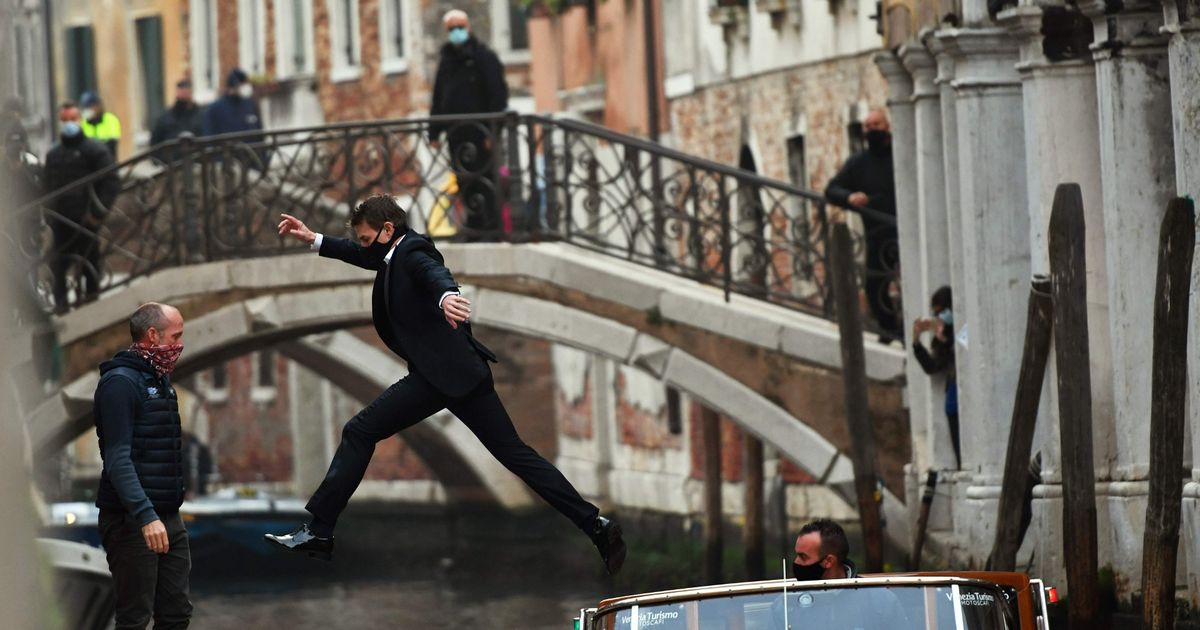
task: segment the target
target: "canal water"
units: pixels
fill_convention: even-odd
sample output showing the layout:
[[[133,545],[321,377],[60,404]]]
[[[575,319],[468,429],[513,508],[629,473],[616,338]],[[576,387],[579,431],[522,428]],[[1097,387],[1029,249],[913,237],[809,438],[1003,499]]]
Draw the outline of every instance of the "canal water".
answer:
[[[348,512],[338,527],[336,557],[329,563],[248,546],[196,548],[191,592],[195,611],[191,628],[200,630],[236,628],[339,629],[425,628],[429,629],[500,628],[559,630],[570,628],[578,610],[632,586],[622,586],[604,574],[599,558],[587,538],[556,513],[542,512],[521,516],[492,512],[466,514],[414,513],[384,507]]]

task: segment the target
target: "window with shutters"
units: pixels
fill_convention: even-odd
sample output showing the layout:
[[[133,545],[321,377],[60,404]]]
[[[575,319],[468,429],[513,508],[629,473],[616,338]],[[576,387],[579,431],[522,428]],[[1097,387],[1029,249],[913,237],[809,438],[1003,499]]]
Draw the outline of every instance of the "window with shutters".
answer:
[[[217,96],[221,82],[218,55],[218,19],[216,9],[216,0],[190,0],[189,25],[191,55],[190,60],[191,79],[193,83],[194,99],[199,102],[208,102]]]
[[[226,363],[219,363],[213,367],[209,373],[208,386],[205,392],[205,400],[211,403],[222,403],[228,400],[229,389],[228,368]]]
[[[313,57],[313,9],[312,0],[274,0],[276,56],[276,68],[279,79],[311,74],[314,72]]]
[[[253,401],[261,403],[269,403],[275,400],[276,395],[277,375],[278,366],[276,353],[272,350],[263,350],[255,355],[254,370],[255,379],[250,394]]]
[[[95,43],[93,27],[89,25],[70,27],[66,29],[65,38],[65,60],[67,68],[67,97],[71,99],[79,99],[84,92],[97,91],[97,84],[95,64]]]
[[[404,0],[380,0],[380,23],[379,27],[380,45],[382,57],[382,70],[386,73],[398,73],[408,71],[408,57],[407,48],[408,40],[406,29],[409,22],[406,10],[409,3]]]
[[[164,73],[162,20],[160,16],[154,16],[136,19],[135,23],[142,84],[143,105],[142,110],[142,128],[147,130],[152,128],[154,121],[165,111],[165,78]]]
[[[329,14],[330,50],[332,61],[331,79],[336,82],[355,80],[361,77],[361,47],[359,21],[358,0],[326,0],[327,9]]]
[[[491,0],[491,11],[492,25],[491,44],[505,62],[512,63],[520,63],[529,61],[528,13],[521,0]]]
[[[239,65],[251,77],[264,75],[266,71],[266,31],[265,26],[266,20],[263,0],[239,0],[238,7],[239,47]]]

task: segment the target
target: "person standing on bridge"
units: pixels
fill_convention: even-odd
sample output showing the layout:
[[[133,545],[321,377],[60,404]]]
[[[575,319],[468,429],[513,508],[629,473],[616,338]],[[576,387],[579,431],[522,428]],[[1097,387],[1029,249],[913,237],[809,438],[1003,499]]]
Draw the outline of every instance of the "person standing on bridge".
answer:
[[[101,365],[93,413],[103,464],[96,504],[99,509],[99,529],[113,580],[117,630],[145,628],[153,618],[156,630],[188,628],[192,610],[188,595],[191,564],[188,534],[178,511],[185,495],[180,416],[177,399],[170,377],[183,348],[183,317],[175,307],[149,302],[138,307],[128,321],[133,344]]]
[[[868,148],[850,157],[826,187],[825,196],[832,203],[860,214],[864,227],[866,246],[864,289],[870,310],[881,330],[880,340],[884,342],[904,338],[898,315],[898,306],[889,294],[889,288],[898,264],[895,193],[890,125],[884,110],[876,109],[870,112],[863,122]]]
[[[450,10],[442,17],[448,40],[442,47],[434,84],[430,115],[458,115],[504,112],[508,106],[508,91],[503,66],[497,54],[471,32],[468,15],[462,10]],[[501,225],[497,197],[493,146],[498,126],[474,123],[431,123],[429,130],[430,141],[435,150],[439,148],[442,134],[447,134],[450,152],[449,158],[466,212],[466,235],[469,241],[498,235]]]
[[[333,531],[338,518],[363,477],[377,443],[446,408],[460,419],[498,461],[519,477],[542,498],[586,533],[596,546],[610,575],[621,569],[627,551],[619,524],[600,515],[597,507],[583,499],[562,473],[522,441],[496,392],[489,362],[496,362],[496,355],[473,336],[469,320],[471,303],[459,293],[459,287],[430,238],[409,229],[406,214],[390,195],[375,195],[358,204],[348,220],[358,242],[314,233],[301,221],[284,213],[278,234],[295,238],[324,256],[376,272],[372,297],[372,321],[384,344],[408,364],[409,374],[391,386],[345,425],[340,442],[326,476],[305,507],[313,516],[311,522],[286,535],[265,534],[266,541],[287,550],[330,560],[334,546]]]
[[[86,186],[78,187],[68,193],[58,195],[46,204],[46,221],[53,233],[53,248],[50,254],[50,266],[53,276],[53,293],[56,312],[65,312],[68,307],[68,274],[74,264],[79,264],[81,280],[77,288],[76,301],[83,301],[99,292],[101,256],[97,232],[120,191],[121,183],[114,171]],[[43,189],[48,194],[106,169],[113,164],[113,156],[102,144],[85,136],[81,122],[81,111],[76,103],[67,100],[60,107],[61,141],[47,153],[43,168]]]

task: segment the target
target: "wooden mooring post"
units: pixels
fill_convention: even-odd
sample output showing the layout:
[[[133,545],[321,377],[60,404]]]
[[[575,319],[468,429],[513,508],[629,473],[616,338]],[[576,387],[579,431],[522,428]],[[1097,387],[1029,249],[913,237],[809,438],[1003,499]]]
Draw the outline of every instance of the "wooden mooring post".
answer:
[[[1152,395],[1150,414],[1150,452],[1149,491],[1143,547],[1142,589],[1143,595],[1143,628],[1150,630],[1169,630],[1174,627],[1175,584],[1181,515],[1183,444],[1185,440],[1185,405],[1187,386],[1187,346],[1189,294],[1195,242],[1195,215],[1192,200],[1178,198],[1169,203],[1161,228],[1153,326]]]
[[[832,277],[836,312],[839,327],[845,402],[857,501],[863,531],[866,572],[881,572],[883,568],[883,538],[879,504],[876,497],[878,479],[875,437],[867,402],[868,392],[865,368],[865,354],[855,264],[849,230],[844,223],[836,223],[832,231],[830,273]]]
[[[1068,616],[1070,627],[1076,629],[1098,628],[1100,619],[1097,573],[1097,515],[1095,495],[1085,252],[1085,224],[1081,192],[1078,184],[1060,184],[1056,190],[1048,229],[1049,257],[1052,280],[1052,315],[1055,345],[1060,417],[1060,447],[1062,460],[1064,556],[1068,589]]]
[[[764,553],[764,491],[763,442],[752,434],[746,433],[744,437],[745,441],[744,482],[744,510],[745,520],[743,528],[744,565],[747,580],[762,580],[765,576]]]
[[[993,547],[987,562],[987,569],[998,571],[1014,571],[1016,564],[1016,556],[1020,543],[1022,506],[1029,484],[1028,466],[1031,455],[1038,409],[1052,336],[1052,307],[1050,278],[1036,275],[1032,282],[1028,303],[1027,322],[1022,359],[1013,410],[997,515],[996,530]]]
[[[721,436],[719,414],[706,406],[701,406],[702,435],[704,452],[704,555],[705,579],[708,584],[717,584],[723,581],[722,559],[723,553],[722,483],[721,463]]]

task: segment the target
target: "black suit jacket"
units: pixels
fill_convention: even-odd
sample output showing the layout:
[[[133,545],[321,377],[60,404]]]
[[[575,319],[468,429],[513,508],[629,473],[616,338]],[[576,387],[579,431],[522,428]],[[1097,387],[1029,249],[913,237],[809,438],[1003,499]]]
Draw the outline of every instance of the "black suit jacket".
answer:
[[[457,290],[458,286],[430,238],[409,230],[394,251],[389,263],[376,268],[366,262],[363,248],[352,240],[323,236],[319,254],[377,272],[372,297],[372,319],[378,335],[392,351],[406,361],[410,370],[422,376],[444,395],[454,398],[462,397],[475,389],[491,373],[486,361],[496,362],[496,355],[472,336],[470,325],[464,323],[454,330],[446,320],[438,302],[444,293]]]

